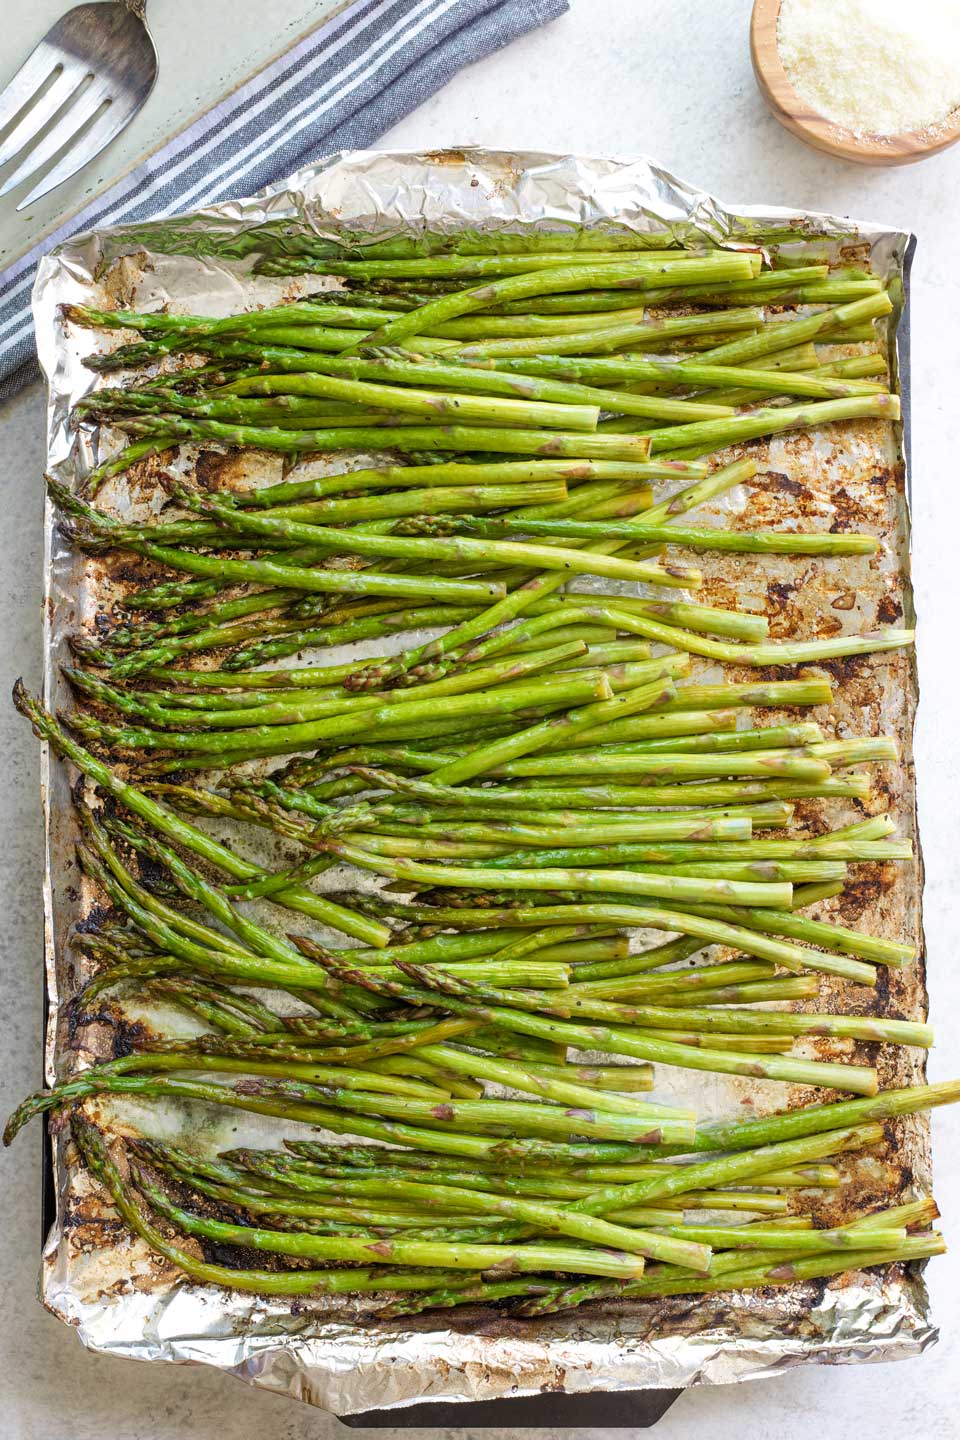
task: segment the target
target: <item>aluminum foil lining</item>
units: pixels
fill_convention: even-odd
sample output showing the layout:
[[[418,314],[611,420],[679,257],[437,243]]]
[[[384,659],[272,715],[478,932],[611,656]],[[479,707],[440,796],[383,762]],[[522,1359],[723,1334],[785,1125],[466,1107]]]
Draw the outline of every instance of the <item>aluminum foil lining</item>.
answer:
[[[770,1375],[797,1364],[887,1360],[918,1354],[936,1338],[920,1273],[902,1267],[781,1290],[604,1306],[529,1322],[480,1308],[379,1324],[359,1303],[331,1298],[293,1304],[191,1285],[117,1228],[89,1178],[68,1162],[67,1145],[53,1136],[58,1208],[42,1259],[41,1298],[92,1350],[133,1358],[207,1364],[344,1415],[427,1400],[469,1401],[561,1390],[573,1393],[727,1383]],[[49,382],[49,468],[68,483],[102,457],[103,437],[70,430],[69,410],[97,381],[82,361],[99,337],[64,324],[58,308],[64,301],[223,314],[317,289],[317,279],[254,279],[250,254],[264,242],[288,249],[303,232],[358,241],[428,230],[514,231],[587,225],[685,244],[762,245],[784,257],[827,251],[849,263],[867,259],[888,282],[896,303],[886,343],[895,380],[909,236],[882,226],[778,209],[728,208],[646,160],[453,150],[430,154],[355,152],[333,156],[264,194],[183,217],[74,237],[40,264],[34,299],[39,355]],[[759,481],[698,511],[698,523],[793,526],[799,513],[873,529],[883,540],[880,556],[829,562],[786,557],[702,556],[705,601],[767,611],[773,634],[825,635],[914,620],[909,577],[909,515],[901,428],[871,420],[775,438],[751,447],[760,464]],[[893,810],[904,834],[917,839],[910,741],[917,690],[913,658],[897,652],[824,666],[836,683],[836,703],[813,716],[836,734],[895,733],[906,763],[879,777],[868,808]],[[46,1054],[48,1080],[79,1063],[63,1010],[82,976],[67,940],[90,902],[74,863],[68,773],[45,755],[43,781],[47,833],[46,964],[50,1009]],[[916,1117],[892,1127],[885,1152],[845,1162],[841,1189],[800,1199],[834,1224],[862,1206],[929,1192],[928,1129]],[[70,631],[87,626],[112,596],[109,568],[65,549],[47,512],[45,694],[53,706],[69,703],[58,672]],[[884,867],[824,907],[824,915],[880,933],[921,942],[919,860],[915,866]],[[659,1072],[657,1095],[711,1113],[760,1113],[809,1099],[808,1091],[728,1077]],[[211,1145],[275,1143],[277,1131],[251,1116],[225,1123],[195,1110],[185,1123]],[[886,973],[883,993],[866,1001],[920,1017],[926,1008],[922,965]],[[110,1122],[174,1136],[185,1126],[183,1114],[148,1112],[127,1102],[111,1111]],[[890,1049],[881,1062],[882,1085],[909,1083],[924,1074],[917,1052]],[[824,980],[826,1008],[865,1004]],[[818,1040],[805,1054],[851,1054],[852,1043]],[[830,823],[841,825],[863,814],[835,804]],[[84,1033],[84,1061],[97,1053],[97,1034]],[[243,456],[268,476],[275,459]],[[696,679],[719,679],[704,662]]]

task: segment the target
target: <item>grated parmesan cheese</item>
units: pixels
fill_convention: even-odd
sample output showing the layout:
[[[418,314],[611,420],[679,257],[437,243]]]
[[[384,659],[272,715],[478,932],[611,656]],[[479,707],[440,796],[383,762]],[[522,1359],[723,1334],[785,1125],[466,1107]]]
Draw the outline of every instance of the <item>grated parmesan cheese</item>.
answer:
[[[858,134],[897,134],[923,129],[944,120],[960,102],[960,5],[957,0],[782,0],[778,25],[778,48],[783,65],[797,94],[819,114]]]

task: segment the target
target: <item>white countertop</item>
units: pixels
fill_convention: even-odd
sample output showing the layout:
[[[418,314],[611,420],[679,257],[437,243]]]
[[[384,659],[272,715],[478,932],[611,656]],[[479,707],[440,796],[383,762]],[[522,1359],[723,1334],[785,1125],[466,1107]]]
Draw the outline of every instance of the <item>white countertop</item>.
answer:
[[[957,405],[960,272],[956,257],[960,207],[960,148],[914,167],[874,170],[843,164],[804,148],[768,117],[755,90],[748,54],[749,0],[573,0],[569,15],[462,75],[383,140],[389,147],[426,148],[477,143],[509,148],[647,155],[727,201],[768,202],[878,219],[918,233],[912,316],[915,560],[922,697],[916,752],[927,876],[925,912],[932,1014],[941,1042],[929,1059],[932,1080],[960,1074],[960,1044],[952,1006],[960,1002],[960,797],[956,593],[960,554],[960,422]],[[268,1396],[208,1371],[128,1364],[86,1354],[69,1331],[45,1315],[34,1298],[39,1248],[39,1143],[32,1133],[1,1161],[0,1436],[4,1440],[312,1440],[338,1434],[335,1420],[292,1401]],[[956,1440],[960,1433],[956,1380],[960,1355],[960,1108],[934,1114],[936,1190],[953,1253],[927,1269],[941,1342],[919,1360],[884,1366],[811,1367],[733,1389],[705,1389],[684,1394],[655,1430],[657,1440],[680,1440],[699,1432],[715,1440],[846,1440],[855,1433],[876,1440]],[[1,1056],[4,1109],[39,1080],[41,925],[37,746],[5,700],[0,703],[0,744],[6,757],[0,837],[5,923],[2,928],[4,1039]],[[40,667],[42,403],[38,386],[0,408],[5,522],[0,540],[0,692],[20,673],[36,683]],[[267,9],[276,29],[307,6],[274,1]],[[199,15],[197,41],[215,42],[215,27]]]

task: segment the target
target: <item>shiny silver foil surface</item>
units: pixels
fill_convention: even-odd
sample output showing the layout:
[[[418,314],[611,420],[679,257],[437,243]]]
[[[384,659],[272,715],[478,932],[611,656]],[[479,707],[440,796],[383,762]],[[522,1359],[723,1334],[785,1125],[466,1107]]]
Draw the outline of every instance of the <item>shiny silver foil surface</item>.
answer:
[[[290,1303],[193,1285],[118,1228],[103,1198],[57,1134],[53,1135],[58,1214],[44,1249],[41,1298],[92,1350],[132,1358],[206,1364],[343,1415],[426,1400],[467,1401],[559,1390],[585,1392],[718,1384],[762,1377],[799,1364],[886,1360],[918,1354],[935,1339],[921,1276],[900,1267],[773,1291],[606,1305],[527,1322],[480,1308],[378,1323],[365,1303],[336,1297]],[[251,232],[283,238],[305,228],[322,237],[380,238],[429,230],[601,227],[689,244],[762,245],[785,257],[818,251],[868,263],[887,280],[897,304],[886,341],[895,384],[900,368],[896,341],[910,237],[877,225],[777,209],[729,208],[645,160],[450,150],[432,154],[355,152],[333,156],[264,194],[172,220],[74,237],[40,264],[34,303],[40,358],[49,383],[49,468],[69,483],[110,452],[117,439],[70,429],[70,408],[98,381],[81,361],[105,337],[63,323],[62,302],[223,314],[316,290],[316,277],[278,280],[252,277]],[[795,524],[799,513],[873,529],[883,539],[881,555],[824,564],[799,557],[702,556],[705,603],[733,600],[771,615],[771,635],[836,633],[912,621],[906,469],[901,428],[873,420],[780,436],[751,446],[770,481],[734,491],[698,512],[698,523]],[[43,778],[47,830],[46,969],[50,1008],[46,1053],[48,1081],[88,1064],[110,1044],[109,1025],[69,1031],[67,1003],[85,974],[68,941],[92,900],[73,859],[74,832],[66,768],[45,756]],[[893,651],[861,663],[834,662],[837,701],[820,719],[837,735],[886,732],[898,735],[905,763],[885,776],[874,806],[893,810],[903,835],[916,837],[910,742],[917,686],[913,657]],[[65,548],[48,513],[46,564],[46,699],[53,708],[70,703],[59,671],[70,632],[90,626],[116,593],[108,565]],[[930,1183],[927,1124],[914,1118],[895,1126],[886,1154],[845,1162],[841,1189],[821,1194],[822,1214],[837,1223],[862,1204],[927,1193]],[[920,944],[920,861],[875,886],[825,904],[823,915]],[[711,1113],[760,1113],[809,1099],[809,1092],[731,1077],[659,1071],[657,1095]],[[188,1126],[193,1145],[276,1143],[277,1125],[255,1117],[166,1113],[125,1100],[109,1107],[109,1123],[174,1138]],[[923,965],[890,974],[886,1000],[901,1015],[923,1016]],[[883,1086],[923,1079],[916,1051],[895,1052],[880,1063]],[[279,458],[243,456],[237,465],[274,479]],[[804,1053],[843,1056],[851,1043],[814,1041]],[[825,1008],[853,1003],[824,981]],[[833,825],[858,817],[837,806]],[[702,661],[695,678],[718,679]]]

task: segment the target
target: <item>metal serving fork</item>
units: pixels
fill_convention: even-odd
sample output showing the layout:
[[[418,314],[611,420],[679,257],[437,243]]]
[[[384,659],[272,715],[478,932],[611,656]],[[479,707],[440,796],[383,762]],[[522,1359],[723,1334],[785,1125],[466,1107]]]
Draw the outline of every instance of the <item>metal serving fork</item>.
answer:
[[[16,209],[24,209],[81,169],[121,132],[145,102],[155,82],[158,66],[156,50],[145,20],[146,0],[107,0],[103,3],[80,4],[66,13],[40,42],[0,95],[0,136],[12,123],[13,127],[0,142],[0,167],[20,156],[20,162],[0,186],[0,197],[45,171]]]

